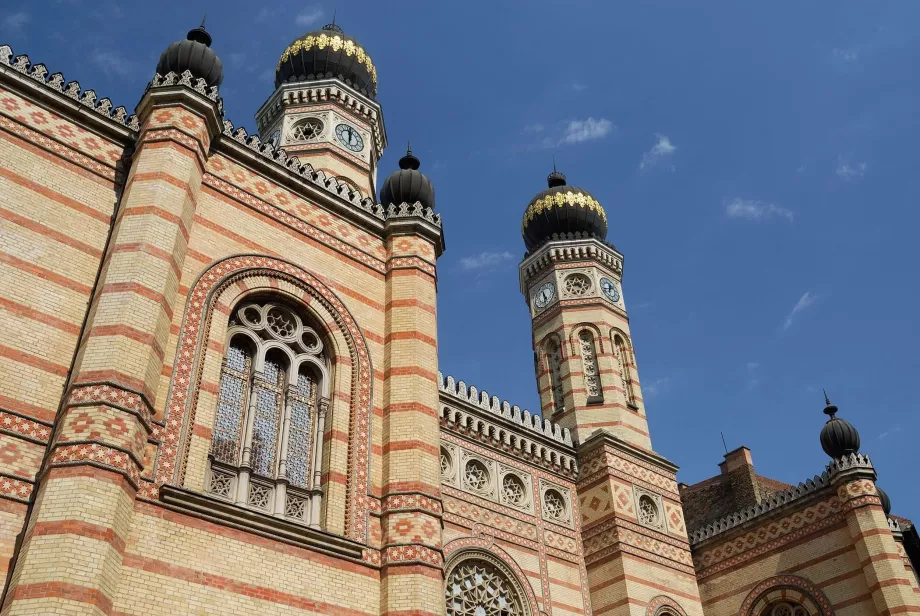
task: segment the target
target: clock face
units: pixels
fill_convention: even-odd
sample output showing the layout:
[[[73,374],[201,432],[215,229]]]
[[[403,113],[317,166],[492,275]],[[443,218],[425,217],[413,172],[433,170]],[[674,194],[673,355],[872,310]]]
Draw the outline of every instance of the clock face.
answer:
[[[346,124],[340,124],[335,128],[336,135],[340,143],[346,148],[355,152],[360,152],[364,147],[364,141],[356,129]]]
[[[617,284],[613,281],[605,277],[600,279],[600,285],[603,293],[611,302],[617,302],[620,298],[620,292]]]
[[[545,308],[556,296],[556,288],[552,282],[547,282],[539,288],[535,296],[535,306],[539,309]]]

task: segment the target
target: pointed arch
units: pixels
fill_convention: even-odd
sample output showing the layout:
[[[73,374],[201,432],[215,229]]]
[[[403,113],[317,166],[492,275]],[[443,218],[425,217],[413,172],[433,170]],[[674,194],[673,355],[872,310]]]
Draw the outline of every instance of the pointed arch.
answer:
[[[635,386],[635,363],[633,349],[628,335],[620,329],[612,328],[610,335],[613,351],[616,361],[618,370],[621,378],[624,395],[627,405],[633,407],[638,407]]]
[[[588,323],[582,323],[572,328],[570,334],[570,342],[573,348],[578,350],[581,357],[584,387],[588,403],[603,403],[603,387],[598,359],[604,348],[601,343],[602,335],[600,331],[595,325]]]
[[[556,333],[548,335],[541,346],[544,360],[544,368],[549,376],[550,384],[549,394],[551,401],[551,412],[555,414],[565,411],[564,384],[562,377],[562,365],[565,359],[562,340]]]
[[[347,445],[349,466],[346,483],[342,487],[346,503],[341,529],[347,537],[366,542],[368,509],[370,432],[373,371],[366,342],[355,320],[342,301],[314,275],[300,267],[282,259],[254,254],[245,254],[228,257],[209,266],[190,288],[180,332],[164,416],[155,421],[154,438],[159,442],[149,478],[143,482],[141,497],[157,500],[159,486],[167,483],[181,485],[186,479],[190,450],[200,427],[208,430],[207,425],[198,423],[198,414],[208,410],[201,402],[203,376],[211,389],[215,385],[226,341],[227,318],[214,318],[215,312],[227,316],[240,300],[252,294],[269,292],[286,296],[299,302],[324,326],[330,338],[330,352],[335,364],[332,413],[345,414],[349,437]]]

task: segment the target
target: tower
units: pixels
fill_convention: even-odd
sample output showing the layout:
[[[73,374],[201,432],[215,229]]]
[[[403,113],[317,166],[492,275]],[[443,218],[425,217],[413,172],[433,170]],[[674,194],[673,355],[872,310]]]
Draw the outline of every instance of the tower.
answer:
[[[275,91],[256,113],[258,131],[276,146],[280,146],[289,155],[308,160],[314,169],[368,195],[376,193],[377,164],[386,145],[386,137],[380,105],[376,102],[377,88],[377,73],[370,56],[354,39],[346,35],[335,23],[301,36],[284,50],[275,69]]]
[[[581,516],[580,529],[593,612],[615,615],[635,613],[635,606],[656,605],[665,610],[672,597],[681,597],[682,614],[703,614],[676,479],[676,466],[652,450],[622,290],[623,255],[606,240],[608,220],[602,205],[585,190],[567,185],[565,176],[555,170],[548,176],[548,188],[532,198],[523,215],[522,234],[528,252],[519,267],[521,289],[531,313],[536,376],[543,415],[571,431],[577,449],[579,475],[576,487]]]

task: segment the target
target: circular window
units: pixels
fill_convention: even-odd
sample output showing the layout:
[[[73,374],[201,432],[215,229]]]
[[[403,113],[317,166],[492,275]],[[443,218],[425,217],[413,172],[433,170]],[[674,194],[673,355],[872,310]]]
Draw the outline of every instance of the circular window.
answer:
[[[591,289],[592,285],[590,280],[585,274],[572,274],[565,279],[564,284],[565,290],[567,295],[573,297],[585,296]]]
[[[452,459],[450,454],[443,446],[440,450],[440,467],[442,476],[447,477],[451,476],[452,464]]]
[[[322,135],[324,128],[322,121],[316,118],[309,118],[294,125],[291,130],[291,139],[295,141],[315,141]]]
[[[523,612],[520,599],[513,586],[504,574],[488,562],[476,560],[468,560],[460,563],[449,575],[445,588],[446,616],[520,616]]]
[[[477,460],[471,460],[466,463],[464,474],[464,484],[468,489],[479,492],[483,492],[488,491],[489,483],[489,475],[488,470],[485,465]]]
[[[509,473],[503,477],[502,484],[502,496],[505,503],[519,507],[526,505],[526,490],[523,481],[516,475]]]
[[[294,317],[288,312],[277,307],[272,307],[268,312],[266,321],[269,329],[279,338],[286,339],[292,338],[296,330],[296,323]]]
[[[644,494],[639,497],[638,506],[638,515],[640,522],[646,525],[656,527],[660,526],[661,519],[658,507],[654,500],[649,496]]]
[[[567,519],[565,500],[561,494],[557,490],[549,489],[544,493],[543,500],[543,513],[546,518],[561,521]]]

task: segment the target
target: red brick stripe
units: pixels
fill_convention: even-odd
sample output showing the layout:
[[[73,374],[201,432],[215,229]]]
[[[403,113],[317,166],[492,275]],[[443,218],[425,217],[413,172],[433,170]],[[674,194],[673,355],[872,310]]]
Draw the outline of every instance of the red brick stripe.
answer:
[[[418,331],[398,331],[396,332],[392,332],[386,335],[384,342],[388,343],[395,340],[405,340],[422,342],[436,348],[437,346],[437,340],[434,338]]]
[[[12,596],[13,601],[19,600],[56,598],[94,605],[105,614],[112,614],[112,601],[100,590],[63,582],[54,582],[50,581],[16,586]]]
[[[158,575],[248,597],[259,600],[323,614],[334,614],[338,616],[376,616],[376,613],[365,612],[285,592],[271,588],[252,584],[195,569],[189,568],[134,554],[125,554],[123,561],[123,567],[141,570]]]
[[[125,547],[125,541],[115,533],[114,529],[105,527],[76,520],[63,520],[59,521],[36,522],[32,532],[32,536],[59,535],[73,535],[105,542],[112,546],[118,553],[123,554]]]
[[[111,189],[113,184],[114,171],[113,164],[109,161],[93,159],[73,148],[66,145],[59,141],[53,140],[63,149],[67,149],[76,156],[106,167],[105,171],[112,175],[106,175],[98,169],[92,169],[85,165],[63,157],[59,153],[49,151],[43,146],[37,145],[18,134],[11,132],[9,126],[13,122],[5,118],[0,118],[0,138],[5,140],[42,158],[58,167],[65,169],[67,173],[79,176]],[[36,137],[40,134],[24,127],[22,128]]]
[[[391,452],[397,451],[416,450],[421,450],[435,456],[439,455],[439,450],[438,446],[418,440],[402,440],[400,441],[393,441],[389,442],[383,446],[382,453],[385,455]]]
[[[91,328],[88,333],[87,338],[96,337],[103,337],[118,336],[130,339],[139,343],[151,346],[160,361],[162,362],[165,352],[153,334],[147,333],[126,325],[100,325]]]
[[[5,396],[0,393],[0,407],[18,413],[27,417],[41,420],[48,423],[52,423],[56,417],[56,411],[39,406],[29,404],[19,400]]]
[[[163,261],[167,262],[176,276],[177,280],[181,278],[181,269],[173,254],[163,249],[148,243],[125,243],[116,245],[112,249],[112,254],[125,253],[142,253]]]
[[[120,220],[126,217],[141,216],[154,216],[177,226],[187,243],[190,235],[181,217],[174,214],[159,206],[153,205],[138,205],[124,208],[119,215]]]
[[[425,303],[415,299],[394,299],[387,303],[385,307],[387,311],[393,308],[404,308],[409,307],[418,308],[432,314],[436,314],[436,307],[430,304]]]
[[[8,180],[18,185],[28,189],[73,210],[107,224],[110,222],[110,215],[92,208],[37,183],[25,177],[19,175],[8,169],[0,168],[0,177]]]
[[[88,296],[91,292],[91,287],[58,274],[45,268],[24,261],[6,253],[0,252],[0,263],[4,263],[22,271],[24,271],[53,283],[84,294]]]
[[[162,293],[136,282],[123,282],[119,283],[109,283],[104,285],[100,290],[100,294],[113,293],[134,293],[141,296],[158,303],[171,321],[173,316],[173,310]]]
[[[438,380],[435,372],[429,371],[416,366],[406,366],[404,367],[395,367],[387,369],[384,373],[384,378],[388,379],[393,376],[419,376],[434,381]]]
[[[392,403],[385,406],[384,413],[417,412],[436,417],[438,416],[438,411],[430,406],[415,402],[404,402],[400,403]]]
[[[0,356],[8,358],[20,363],[31,366],[52,374],[63,377],[67,375],[69,367],[4,345],[0,345]]]
[[[4,309],[8,312],[17,316],[27,318],[47,325],[66,333],[73,335],[79,334],[80,329],[79,325],[74,324],[62,319],[40,311],[33,307],[21,304],[2,297],[0,297],[0,308]]]
[[[130,180],[131,185],[137,182],[149,182],[162,181],[183,190],[191,202],[195,204],[196,198],[192,191],[188,181],[184,181],[174,176],[164,172],[146,172],[142,173],[135,173]]]

